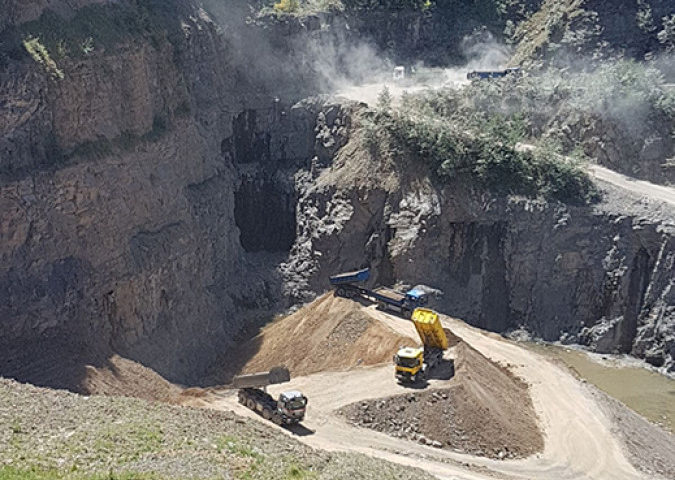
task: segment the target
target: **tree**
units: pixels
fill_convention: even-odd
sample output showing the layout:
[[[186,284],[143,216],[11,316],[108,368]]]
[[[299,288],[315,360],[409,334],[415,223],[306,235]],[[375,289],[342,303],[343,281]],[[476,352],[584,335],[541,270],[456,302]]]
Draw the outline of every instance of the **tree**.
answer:
[[[392,97],[390,92],[387,86],[385,86],[378,95],[377,105],[378,109],[385,112],[390,112],[392,105]]]
[[[667,51],[675,51],[675,13],[669,16],[663,17],[663,29],[658,33],[657,37],[660,43],[664,45]]]

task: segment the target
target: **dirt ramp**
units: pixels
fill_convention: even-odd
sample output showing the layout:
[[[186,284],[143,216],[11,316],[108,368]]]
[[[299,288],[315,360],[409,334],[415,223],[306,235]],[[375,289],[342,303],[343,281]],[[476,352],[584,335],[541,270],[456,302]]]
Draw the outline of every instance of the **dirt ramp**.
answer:
[[[233,374],[240,372],[248,373],[267,370],[275,365],[286,365],[294,376],[305,375],[322,371],[344,370],[361,365],[372,365],[384,362],[391,362],[392,356],[401,345],[411,344],[411,339],[394,331],[366,313],[360,303],[326,294],[293,314],[267,326],[254,338],[244,344],[233,352],[232,359],[246,359],[237,369],[228,373]]]
[[[543,440],[528,391],[528,387],[504,368],[493,363],[465,343],[460,341],[456,350],[456,375],[448,384],[448,389],[415,391],[403,395],[352,404],[339,411],[355,426],[370,428],[394,436],[441,448],[499,459],[521,458],[543,450]]]

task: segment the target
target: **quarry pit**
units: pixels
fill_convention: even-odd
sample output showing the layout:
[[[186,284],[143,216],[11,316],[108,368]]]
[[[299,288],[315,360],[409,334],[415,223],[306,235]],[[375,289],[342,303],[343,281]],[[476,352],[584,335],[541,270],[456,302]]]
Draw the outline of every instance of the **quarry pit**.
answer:
[[[168,478],[211,478],[221,474],[235,478],[307,478],[412,478],[617,478],[675,478],[675,447],[669,410],[654,404],[670,397],[675,369],[675,191],[671,56],[665,2],[557,2],[521,2],[519,11],[477,11],[496,2],[478,2],[457,13],[434,1],[418,12],[371,9],[308,11],[322,2],[301,1],[297,12],[285,12],[294,2],[202,1],[7,1],[0,12],[0,423],[0,474],[26,474],[17,465],[81,474],[160,472]],[[410,319],[332,294],[329,276],[367,266],[371,273],[366,288],[426,286],[452,344],[443,370],[423,387],[396,384],[391,359],[401,346],[421,346]],[[298,426],[279,428],[239,404],[230,383],[234,376],[264,371],[280,364],[290,369],[291,382],[268,388],[274,396],[293,387],[309,397],[306,419]],[[659,375],[658,396],[623,399],[649,421],[606,394],[595,367],[608,359]],[[589,376],[529,346],[531,341],[573,348],[590,363]],[[589,41],[579,68],[559,64],[560,44]],[[471,81],[470,71],[499,72],[518,63],[518,74]],[[653,25],[631,26],[650,14]]]

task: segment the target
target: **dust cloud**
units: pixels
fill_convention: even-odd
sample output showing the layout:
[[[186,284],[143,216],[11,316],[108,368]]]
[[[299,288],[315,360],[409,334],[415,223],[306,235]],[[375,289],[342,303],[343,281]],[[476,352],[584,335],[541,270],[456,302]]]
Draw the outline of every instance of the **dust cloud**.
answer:
[[[465,65],[445,68],[429,68],[420,63],[401,65],[405,70],[404,78],[395,78],[394,73],[395,64],[389,60],[383,60],[372,48],[367,62],[357,62],[363,73],[358,76],[333,76],[333,91],[339,96],[371,105],[375,104],[380,93],[387,88],[395,104],[403,95],[447,88],[459,89],[468,84],[467,73],[476,70],[502,70],[506,67],[511,55],[510,48],[496,40],[490,32],[485,29],[481,29],[464,38],[460,46],[463,55],[468,61]],[[364,68],[368,71],[370,75],[363,75]]]
[[[510,56],[509,48],[497,41],[493,35],[483,27],[463,39],[459,48],[468,61],[465,65],[448,68],[428,68],[420,62],[412,61],[402,66],[407,70],[404,78],[394,79],[394,69],[398,65],[384,54],[375,44],[351,33],[348,28],[323,29],[299,35],[284,47],[284,55],[280,54],[280,39],[273,34],[261,36],[261,30],[252,28],[248,23],[256,14],[249,1],[241,0],[226,2],[219,0],[204,0],[203,4],[211,18],[215,21],[228,44],[236,62],[248,65],[255,63],[256,82],[274,89],[286,82],[299,84],[305,82],[308,90],[332,94],[352,100],[374,105],[380,92],[386,87],[390,92],[395,103],[403,94],[443,88],[460,88],[467,83],[467,72],[478,69],[504,69]]]

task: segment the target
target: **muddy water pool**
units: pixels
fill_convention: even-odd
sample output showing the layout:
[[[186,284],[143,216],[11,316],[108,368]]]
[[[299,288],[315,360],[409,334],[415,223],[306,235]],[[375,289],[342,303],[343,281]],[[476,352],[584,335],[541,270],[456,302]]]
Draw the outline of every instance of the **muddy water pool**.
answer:
[[[675,432],[675,380],[638,365],[636,360],[618,356],[593,354],[572,348],[528,342],[524,342],[520,344],[537,352],[562,363],[572,370],[577,376],[594,385],[651,421],[671,432]]]

